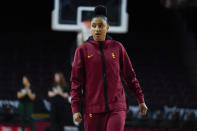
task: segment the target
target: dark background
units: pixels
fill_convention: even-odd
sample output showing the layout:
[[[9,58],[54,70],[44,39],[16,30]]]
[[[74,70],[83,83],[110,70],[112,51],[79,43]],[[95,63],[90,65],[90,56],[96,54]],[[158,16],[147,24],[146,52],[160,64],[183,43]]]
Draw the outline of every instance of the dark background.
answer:
[[[196,93],[197,86],[196,82],[197,72],[197,66],[196,62],[197,58],[197,46],[196,42],[197,34],[197,28],[196,24],[197,8],[194,6],[187,6],[179,8],[167,9],[159,3],[161,1],[155,0],[148,1],[146,0],[137,1],[139,0],[132,1],[128,0],[128,12],[130,16],[129,21],[129,32],[126,34],[109,34],[115,39],[121,42],[125,47],[130,57],[139,80],[144,92],[147,105],[151,108],[164,105],[197,108],[196,99]],[[51,30],[51,12],[53,9],[53,0],[35,0],[33,1],[11,1],[1,2],[0,7],[0,82],[0,99],[16,99],[16,91],[21,86],[21,79],[22,75],[27,74],[30,76],[33,85],[36,89],[37,95],[37,99],[42,99],[47,97],[47,90],[52,86],[53,74],[57,71],[61,71],[65,74],[68,84],[70,76],[72,56],[75,49],[76,39],[76,32],[59,32]],[[137,104],[134,98],[129,100],[131,104]]]

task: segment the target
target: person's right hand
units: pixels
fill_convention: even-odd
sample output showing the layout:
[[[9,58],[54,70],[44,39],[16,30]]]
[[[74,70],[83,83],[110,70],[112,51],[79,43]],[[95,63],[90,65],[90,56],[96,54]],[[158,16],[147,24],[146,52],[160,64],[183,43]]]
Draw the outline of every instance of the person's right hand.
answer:
[[[58,95],[59,93],[59,91],[57,90],[55,90],[53,91],[55,95]]]
[[[49,98],[50,97],[54,97],[56,94],[54,92],[50,91],[48,93]]]
[[[79,122],[79,124],[82,120],[82,116],[80,112],[76,112],[78,113],[74,113],[73,118],[73,119],[75,122]]]
[[[139,103],[140,113],[142,115],[146,115],[147,113],[148,108],[147,107],[145,103],[141,103],[140,105]]]

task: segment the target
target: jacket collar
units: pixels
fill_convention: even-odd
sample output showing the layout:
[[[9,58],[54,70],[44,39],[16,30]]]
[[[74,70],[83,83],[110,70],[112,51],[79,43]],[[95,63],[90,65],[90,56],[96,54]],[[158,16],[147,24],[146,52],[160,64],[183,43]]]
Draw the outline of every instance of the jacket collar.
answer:
[[[95,41],[92,35],[85,41],[87,42],[91,41]],[[105,40],[113,40],[112,37],[107,34]]]
[[[107,38],[103,41],[102,42],[96,41],[93,39],[93,36],[90,36],[86,42],[87,42],[97,47],[99,47],[100,44],[104,45],[103,46],[103,48],[107,48],[109,44],[107,44],[111,41],[109,40],[113,40],[112,37],[110,37],[107,33],[106,37]]]

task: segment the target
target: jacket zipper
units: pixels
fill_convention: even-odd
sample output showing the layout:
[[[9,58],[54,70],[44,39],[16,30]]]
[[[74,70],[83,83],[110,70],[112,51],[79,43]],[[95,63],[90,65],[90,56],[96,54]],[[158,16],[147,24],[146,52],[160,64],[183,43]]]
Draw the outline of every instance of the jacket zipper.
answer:
[[[105,64],[104,53],[102,47],[103,43],[101,41],[99,44],[99,47],[101,55],[102,63],[103,71],[104,85],[104,95],[105,105],[106,111],[109,111],[108,101],[107,94],[107,87],[106,74],[106,69]]]

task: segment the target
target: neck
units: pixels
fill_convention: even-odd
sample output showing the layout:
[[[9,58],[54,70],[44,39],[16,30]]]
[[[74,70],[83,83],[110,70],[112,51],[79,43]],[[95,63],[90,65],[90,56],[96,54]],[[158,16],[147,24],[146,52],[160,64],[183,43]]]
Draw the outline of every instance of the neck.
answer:
[[[104,41],[106,39],[98,40],[94,39],[95,41],[100,42]]]
[[[30,84],[25,85],[26,88],[29,88],[30,86]]]

